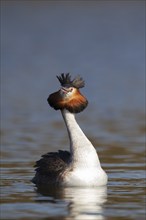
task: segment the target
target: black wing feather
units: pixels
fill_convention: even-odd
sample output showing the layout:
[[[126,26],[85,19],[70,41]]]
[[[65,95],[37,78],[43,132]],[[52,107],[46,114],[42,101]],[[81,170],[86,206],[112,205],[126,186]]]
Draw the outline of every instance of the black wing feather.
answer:
[[[36,161],[36,163],[34,167],[36,167],[35,172],[36,170],[36,174],[35,176],[32,180],[33,183],[38,184],[43,184],[56,183],[59,175],[61,173],[67,168],[67,165],[70,160],[70,154],[68,151],[64,151],[60,150],[57,152],[51,152],[44,155],[42,155],[42,157],[40,160]]]

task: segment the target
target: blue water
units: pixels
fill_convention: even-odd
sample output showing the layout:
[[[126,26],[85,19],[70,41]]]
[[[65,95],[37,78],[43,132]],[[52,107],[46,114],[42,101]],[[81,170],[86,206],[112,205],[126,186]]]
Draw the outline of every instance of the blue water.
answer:
[[[144,1],[33,1],[1,1],[1,8],[1,112],[1,219],[17,219],[22,220],[26,219],[81,220],[91,219],[116,220],[141,220],[145,219],[145,209],[144,205],[145,191],[145,61],[145,16]],[[49,107],[46,100],[49,94],[61,88],[55,76],[63,72],[71,72],[73,76],[80,74],[84,79],[87,85],[81,91],[89,100],[88,108],[83,112],[77,115],[77,120],[80,125],[97,150],[102,166],[109,176],[108,187],[94,188],[37,189],[30,181],[34,174],[33,164],[42,154],[60,149],[68,149],[69,144],[66,130],[60,112],[54,110]]]

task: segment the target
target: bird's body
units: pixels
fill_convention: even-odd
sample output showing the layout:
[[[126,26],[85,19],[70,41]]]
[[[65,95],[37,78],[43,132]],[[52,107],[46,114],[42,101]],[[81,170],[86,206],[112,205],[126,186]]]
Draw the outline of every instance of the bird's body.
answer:
[[[43,155],[41,159],[36,162],[36,174],[34,178],[33,177],[33,182],[37,185],[46,184],[44,185],[52,184],[64,186],[97,186],[106,185],[107,181],[107,175],[101,167],[99,159],[96,151],[92,144],[85,135],[81,129],[76,121],[75,117],[75,113],[82,111],[86,107],[88,103],[86,99],[77,89],[76,84],[72,86],[67,86],[57,92],[50,95],[48,99],[50,106],[57,110],[60,109],[67,129],[70,142],[70,152],[66,151],[59,151],[55,153],[50,153]],[[66,78],[63,73],[61,78],[59,78],[63,85],[68,79],[68,84],[72,82],[67,73]],[[80,77],[80,82],[76,79],[79,87],[83,82]]]

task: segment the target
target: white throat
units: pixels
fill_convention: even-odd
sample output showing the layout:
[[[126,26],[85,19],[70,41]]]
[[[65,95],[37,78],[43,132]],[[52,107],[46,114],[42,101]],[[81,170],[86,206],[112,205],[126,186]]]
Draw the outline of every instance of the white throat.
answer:
[[[73,167],[74,168],[100,168],[100,162],[96,151],[92,144],[85,135],[81,129],[76,121],[74,114],[64,109],[63,111],[62,109],[62,114],[66,125],[70,141],[70,147],[71,159],[71,164]]]

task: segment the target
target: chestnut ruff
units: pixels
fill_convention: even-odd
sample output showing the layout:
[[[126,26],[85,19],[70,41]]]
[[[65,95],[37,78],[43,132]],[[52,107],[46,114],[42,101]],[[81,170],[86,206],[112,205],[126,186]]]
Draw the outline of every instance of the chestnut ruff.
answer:
[[[60,91],[53,93],[49,96],[47,100],[50,106],[56,110],[61,110],[66,109],[72,113],[78,113],[82,111],[87,107],[88,103],[87,99],[81,94],[79,90],[76,89],[75,93],[74,93],[73,97],[69,97],[65,99],[61,96]]]

